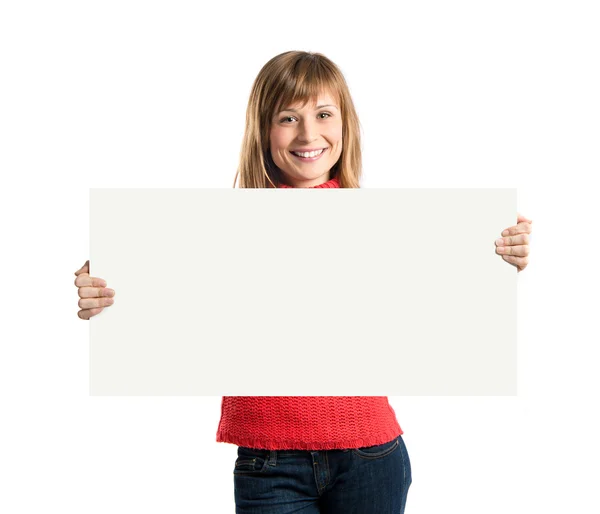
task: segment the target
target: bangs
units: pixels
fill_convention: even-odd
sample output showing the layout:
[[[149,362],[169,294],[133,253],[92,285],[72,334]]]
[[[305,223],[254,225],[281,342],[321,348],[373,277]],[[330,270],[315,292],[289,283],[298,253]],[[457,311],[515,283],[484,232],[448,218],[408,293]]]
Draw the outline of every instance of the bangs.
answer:
[[[317,101],[319,95],[325,92],[330,93],[342,110],[340,103],[343,97],[339,93],[340,88],[337,82],[334,70],[330,70],[322,61],[308,58],[299,60],[291,71],[280,76],[278,82],[273,89],[271,114],[274,115],[292,104],[300,103],[303,108],[310,100]]]

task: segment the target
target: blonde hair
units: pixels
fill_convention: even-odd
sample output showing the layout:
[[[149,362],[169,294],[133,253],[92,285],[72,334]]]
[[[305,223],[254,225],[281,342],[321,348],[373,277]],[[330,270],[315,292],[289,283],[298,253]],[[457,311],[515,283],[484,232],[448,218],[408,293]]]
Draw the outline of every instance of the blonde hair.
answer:
[[[360,125],[347,84],[341,71],[330,59],[319,53],[296,51],[288,51],[274,57],[265,64],[254,81],[248,103],[246,114],[246,126],[240,153],[240,159],[233,185],[234,189],[239,175],[240,182],[239,188],[258,188],[279,187],[281,181],[280,172],[274,162],[270,153],[270,132],[273,115],[278,111],[280,106],[287,106],[300,101],[304,106],[310,99],[316,99],[321,92],[328,91],[338,99],[342,118],[342,154],[331,170],[331,178],[337,177],[342,188],[358,188],[362,170]]]

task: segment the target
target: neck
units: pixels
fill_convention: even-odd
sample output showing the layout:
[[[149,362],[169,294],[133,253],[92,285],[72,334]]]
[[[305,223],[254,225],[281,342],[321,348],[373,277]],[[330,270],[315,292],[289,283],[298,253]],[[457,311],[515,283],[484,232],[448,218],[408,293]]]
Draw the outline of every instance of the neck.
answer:
[[[323,175],[317,178],[313,179],[305,179],[286,176],[282,176],[282,182],[294,188],[310,188],[321,185],[327,182],[331,179],[330,172],[328,171]]]

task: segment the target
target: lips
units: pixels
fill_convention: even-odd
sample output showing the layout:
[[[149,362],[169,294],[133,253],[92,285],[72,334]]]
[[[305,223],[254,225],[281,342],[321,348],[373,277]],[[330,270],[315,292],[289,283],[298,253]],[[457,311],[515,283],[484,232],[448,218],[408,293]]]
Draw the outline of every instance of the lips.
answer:
[[[298,155],[292,151],[290,151],[291,155],[293,155],[295,159],[296,159],[302,162],[313,162],[319,159],[324,155],[327,148],[323,148],[320,153],[317,154],[312,157],[303,157]]]
[[[316,156],[321,154],[325,149],[326,148],[321,148],[319,149],[303,150],[299,150],[291,151],[291,153],[300,157],[316,157]],[[306,154],[309,153],[313,153],[316,154],[311,156],[299,155],[300,154]]]

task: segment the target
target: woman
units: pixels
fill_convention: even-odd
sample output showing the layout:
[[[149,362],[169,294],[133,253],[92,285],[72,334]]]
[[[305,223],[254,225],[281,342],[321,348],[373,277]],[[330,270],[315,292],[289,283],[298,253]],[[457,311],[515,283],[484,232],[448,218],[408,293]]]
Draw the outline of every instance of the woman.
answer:
[[[408,490],[412,481],[410,461],[402,436],[403,432],[386,397],[274,397],[224,397],[216,441],[238,444],[238,456],[234,468],[234,493],[237,513],[271,513],[306,512],[379,514],[404,512]],[[272,59],[262,68],[253,85],[246,114],[246,128],[234,188],[238,178],[242,188],[358,188],[361,175],[361,156],[359,123],[345,79],[337,66],[322,54],[293,51],[280,54]],[[112,303],[114,291],[106,288],[106,282],[89,276],[89,260],[76,274],[81,299],[79,317],[88,319]],[[497,252],[521,271],[528,263],[528,245],[531,221],[519,216],[517,225],[507,229],[497,241]]]

